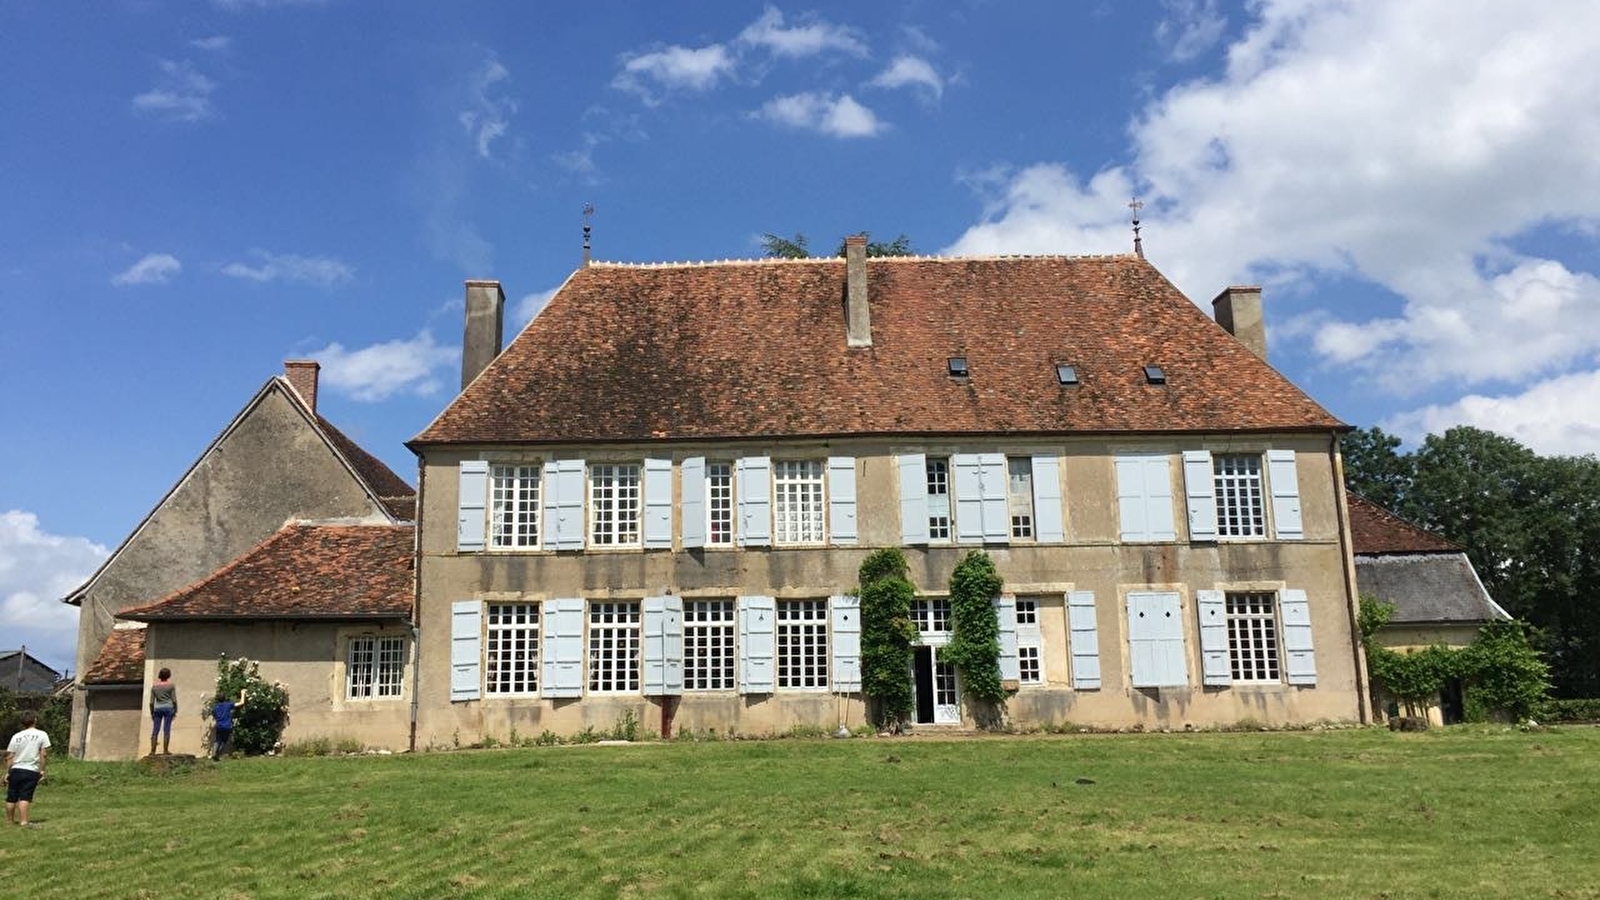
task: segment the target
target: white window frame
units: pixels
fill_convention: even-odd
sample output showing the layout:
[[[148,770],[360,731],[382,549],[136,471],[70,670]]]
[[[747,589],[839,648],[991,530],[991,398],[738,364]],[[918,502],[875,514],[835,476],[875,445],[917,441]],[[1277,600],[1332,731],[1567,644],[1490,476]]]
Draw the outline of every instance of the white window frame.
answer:
[[[540,545],[541,520],[542,464],[538,462],[491,463],[488,484],[488,549],[493,550],[517,550],[538,549]]]
[[[1282,632],[1278,614],[1278,596],[1276,591],[1225,591],[1225,605],[1230,673],[1234,683],[1255,684],[1282,683],[1284,670]]]
[[[1008,456],[1006,460],[1007,496],[1007,508],[1009,535],[1012,540],[1035,540],[1037,523],[1034,509],[1033,470],[1031,456]],[[1019,477],[1023,480],[1019,486]]]
[[[541,668],[541,604],[534,602],[508,602],[490,601],[485,605],[484,694],[501,696],[524,696],[538,694]]]
[[[589,468],[589,537],[591,548],[641,547],[643,517],[643,466],[639,463],[592,463]]]
[[[913,599],[911,609],[911,620],[917,627],[923,643],[930,643],[930,639],[948,638],[952,631],[952,611],[950,599],[946,597],[919,597]]]
[[[737,688],[737,623],[734,599],[683,600],[684,686],[685,691],[731,691]]]
[[[406,638],[398,635],[360,635],[349,639],[347,647],[345,696],[347,700],[389,700],[402,698],[404,691],[405,654]]]
[[[587,668],[589,693],[604,694],[640,693],[642,689],[642,603],[636,601],[591,601],[588,606]]]
[[[776,689],[781,690],[827,690],[829,686],[829,608],[827,599],[810,600],[779,600],[776,605]]]
[[[1042,655],[1042,642],[1039,627],[1039,599],[1032,597],[1019,597],[1014,600],[1017,631],[1019,674],[1019,683],[1024,686],[1042,685],[1044,681],[1044,671]]]
[[[705,487],[706,531],[705,544],[709,547],[730,547],[735,545],[735,527],[737,503],[734,485],[734,474],[735,464],[729,460],[706,460],[705,465]]]
[[[952,502],[950,462],[948,457],[927,456],[925,460],[925,477],[927,488],[928,542],[933,543],[948,543],[953,540],[954,514]]]
[[[1218,453],[1212,454],[1216,536],[1219,540],[1262,539],[1267,537],[1265,464],[1262,453]]]
[[[773,545],[819,545],[827,542],[827,521],[826,462],[819,459],[772,460],[771,469],[773,500]]]

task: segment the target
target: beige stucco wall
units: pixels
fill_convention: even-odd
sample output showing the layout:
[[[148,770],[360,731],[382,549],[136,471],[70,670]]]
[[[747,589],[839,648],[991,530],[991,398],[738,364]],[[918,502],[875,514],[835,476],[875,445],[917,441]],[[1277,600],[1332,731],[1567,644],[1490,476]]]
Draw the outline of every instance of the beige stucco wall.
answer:
[[[986,546],[1011,594],[1046,598],[1040,617],[1047,685],[1025,688],[1009,703],[1012,719],[1105,725],[1218,725],[1249,718],[1267,722],[1357,720],[1360,714],[1356,653],[1351,637],[1351,596],[1328,436],[1176,440],[1097,439],[907,443],[869,440],[780,444],[743,443],[592,449],[554,446],[510,455],[480,448],[427,451],[424,465],[419,564],[421,647],[419,745],[443,745],[489,733],[503,739],[513,722],[521,733],[611,727],[624,707],[637,708],[646,727],[657,727],[660,707],[642,697],[551,701],[536,698],[449,702],[450,603],[457,600],[634,599],[669,592],[689,599],[761,594],[788,600],[853,592],[860,562],[876,548],[900,546],[897,452],[1059,454],[1067,543]],[[856,456],[858,545],[845,547],[568,552],[456,553],[457,465],[461,459],[635,461],[644,456],[731,458],[764,454],[776,459]],[[1203,589],[1270,589],[1303,588],[1310,602],[1318,685],[1202,688],[1194,592]],[[1189,544],[1185,530],[1181,449],[1245,452],[1296,449],[1305,540]],[[1190,686],[1180,689],[1134,689],[1128,686],[1126,594],[1147,589],[1175,590],[1182,596]],[[675,726],[732,728],[749,733],[784,730],[794,723],[832,727],[838,718],[832,695],[782,691],[769,697],[689,693],[679,703]],[[1168,452],[1179,543],[1121,544],[1113,459],[1120,452]],[[1072,690],[1062,595],[1071,589],[1095,592],[1103,689]],[[925,595],[943,595],[955,564],[972,546],[904,547],[914,585]],[[863,709],[850,705],[852,721],[860,722]]]
[[[83,757],[90,760],[119,760],[133,758],[132,750],[149,732],[148,714],[142,714],[145,707],[141,687],[137,685],[123,686],[91,686],[86,691],[85,702],[89,711],[88,724],[90,729],[86,746],[90,749]]]
[[[1477,623],[1436,623],[1432,624],[1392,624],[1384,626],[1375,633],[1374,638],[1379,645],[1395,650],[1418,649],[1439,645],[1456,648],[1468,646],[1476,641],[1483,626]]]

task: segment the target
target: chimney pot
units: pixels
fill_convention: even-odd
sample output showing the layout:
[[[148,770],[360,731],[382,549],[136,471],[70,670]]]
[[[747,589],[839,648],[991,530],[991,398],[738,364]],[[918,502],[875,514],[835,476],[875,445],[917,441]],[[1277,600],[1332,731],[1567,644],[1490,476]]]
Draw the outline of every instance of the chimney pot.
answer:
[[[845,243],[847,286],[846,297],[847,343],[848,347],[868,347],[872,345],[870,316],[867,285],[866,234],[846,236]]]
[[[303,360],[288,360],[284,363],[285,377],[313,414],[317,413],[317,398],[320,363],[314,360],[305,359]]]
[[[1230,286],[1221,292],[1213,301],[1215,320],[1245,346],[1263,360],[1267,360],[1267,345],[1260,286]]]
[[[500,282],[493,280],[467,280],[465,284],[465,311],[461,386],[463,390],[501,353],[503,340],[503,315],[505,298]]]

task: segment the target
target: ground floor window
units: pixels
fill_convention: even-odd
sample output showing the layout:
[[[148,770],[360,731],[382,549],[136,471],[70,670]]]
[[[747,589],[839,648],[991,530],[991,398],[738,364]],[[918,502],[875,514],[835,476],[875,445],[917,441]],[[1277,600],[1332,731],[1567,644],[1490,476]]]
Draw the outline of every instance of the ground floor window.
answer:
[[[639,602],[593,602],[589,608],[589,691],[594,692],[636,692],[640,690],[640,659],[641,655],[640,606]]]
[[[539,668],[539,608],[537,603],[489,603],[487,609],[486,692],[492,694],[529,694],[537,692]]]
[[[1017,598],[1015,604],[1018,646],[1019,682],[1025,685],[1035,685],[1043,683],[1041,652],[1041,641],[1038,619],[1038,601],[1034,598]]]
[[[684,602],[684,669],[686,690],[728,690],[735,687],[734,604],[732,600],[706,600]]]
[[[1275,607],[1275,594],[1271,592],[1231,592],[1226,594],[1226,611],[1231,671],[1233,680],[1250,682],[1275,681],[1280,680],[1278,640]]]
[[[403,683],[405,638],[401,637],[362,636],[351,639],[348,648],[346,671],[347,698],[351,700],[397,698],[401,696]]]
[[[777,603],[777,643],[778,663],[777,688],[782,689],[815,689],[828,687],[828,609],[826,600],[806,600],[802,601],[785,601]]]

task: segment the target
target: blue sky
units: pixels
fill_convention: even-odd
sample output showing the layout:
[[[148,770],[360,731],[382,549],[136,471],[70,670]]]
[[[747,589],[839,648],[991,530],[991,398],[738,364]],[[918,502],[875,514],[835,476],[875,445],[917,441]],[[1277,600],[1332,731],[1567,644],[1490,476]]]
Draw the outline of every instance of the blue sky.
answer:
[[[1549,454],[1600,452],[1600,156],[1599,6],[1589,3],[1271,0],[1240,6],[1202,0],[1121,2],[651,3],[379,3],[354,0],[111,0],[96,4],[10,3],[0,15],[0,596],[0,649],[24,643],[56,667],[70,667],[75,612],[56,603],[116,546],[286,357],[323,361],[322,412],[410,480],[416,463],[402,445],[446,405],[458,380],[462,279],[500,278],[517,328],[579,263],[583,205],[594,204],[595,257],[629,262],[755,257],[762,232],[806,233],[821,250],[859,229],[937,254],[1126,252],[1130,196],[1143,197],[1146,255],[1202,307],[1227,283],[1263,283],[1272,361],[1338,416],[1355,425],[1379,425],[1413,439],[1462,423],[1497,429]]]

